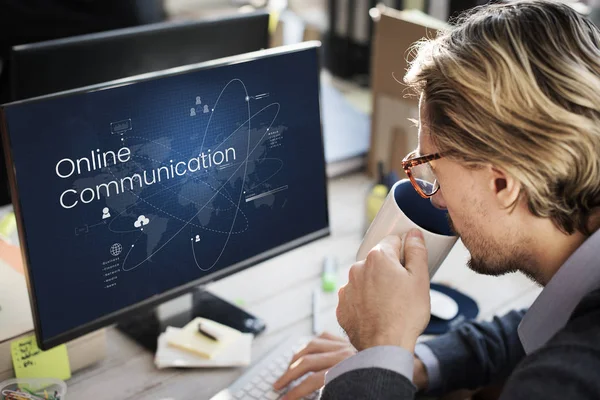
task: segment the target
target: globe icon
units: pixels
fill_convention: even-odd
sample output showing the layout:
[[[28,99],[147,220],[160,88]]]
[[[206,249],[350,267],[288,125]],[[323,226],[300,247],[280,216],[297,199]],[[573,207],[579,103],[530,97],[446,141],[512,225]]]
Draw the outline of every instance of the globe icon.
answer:
[[[121,244],[119,243],[114,243],[110,248],[110,253],[111,255],[116,257],[116,256],[120,255],[123,249]]]

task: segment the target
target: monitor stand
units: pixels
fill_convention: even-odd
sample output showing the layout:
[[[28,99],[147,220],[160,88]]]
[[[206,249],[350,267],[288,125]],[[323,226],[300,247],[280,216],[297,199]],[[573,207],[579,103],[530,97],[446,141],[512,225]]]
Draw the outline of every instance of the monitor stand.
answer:
[[[160,305],[146,312],[131,316],[117,324],[117,328],[139,344],[152,352],[156,352],[158,336],[165,331],[167,326],[182,327],[192,320],[197,317],[204,317],[244,332],[250,332],[256,335],[264,331],[266,324],[260,319],[250,314],[238,307],[214,295],[199,286],[190,293]]]

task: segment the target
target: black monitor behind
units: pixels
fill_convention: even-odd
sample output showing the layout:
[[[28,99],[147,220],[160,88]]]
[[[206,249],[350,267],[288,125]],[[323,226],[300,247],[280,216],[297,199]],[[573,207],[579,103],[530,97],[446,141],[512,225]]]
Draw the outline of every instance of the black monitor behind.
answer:
[[[268,47],[268,12],[259,11],[254,13],[242,14],[201,21],[173,23],[160,23],[79,36],[13,47],[11,54],[11,100],[19,100],[72,89],[132,76],[254,51]]]

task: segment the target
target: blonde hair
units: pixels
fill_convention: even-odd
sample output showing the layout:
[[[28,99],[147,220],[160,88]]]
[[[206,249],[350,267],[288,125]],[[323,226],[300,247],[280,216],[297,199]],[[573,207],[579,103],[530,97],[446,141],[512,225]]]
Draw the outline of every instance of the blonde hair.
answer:
[[[416,56],[405,77],[405,82],[424,96],[425,109],[433,142],[444,155],[474,166],[490,163],[506,171],[520,182],[530,211],[536,216],[551,218],[560,229],[569,234],[578,231],[590,235],[589,221],[600,205],[600,32],[593,24],[566,5],[549,1],[520,1],[479,7],[459,18],[451,29],[439,33],[435,39],[415,43]]]

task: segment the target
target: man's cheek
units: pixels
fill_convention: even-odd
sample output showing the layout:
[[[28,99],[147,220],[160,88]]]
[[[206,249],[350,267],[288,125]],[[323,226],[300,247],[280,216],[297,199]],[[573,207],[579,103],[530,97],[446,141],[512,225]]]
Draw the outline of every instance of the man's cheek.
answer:
[[[338,322],[342,328],[345,328],[345,315],[343,309],[344,306],[340,296],[340,300],[336,309],[336,318]]]
[[[448,212],[446,216],[447,218],[448,225],[450,229],[455,235],[460,237],[460,234],[459,230],[456,226],[454,217],[453,216],[449,209]]]

